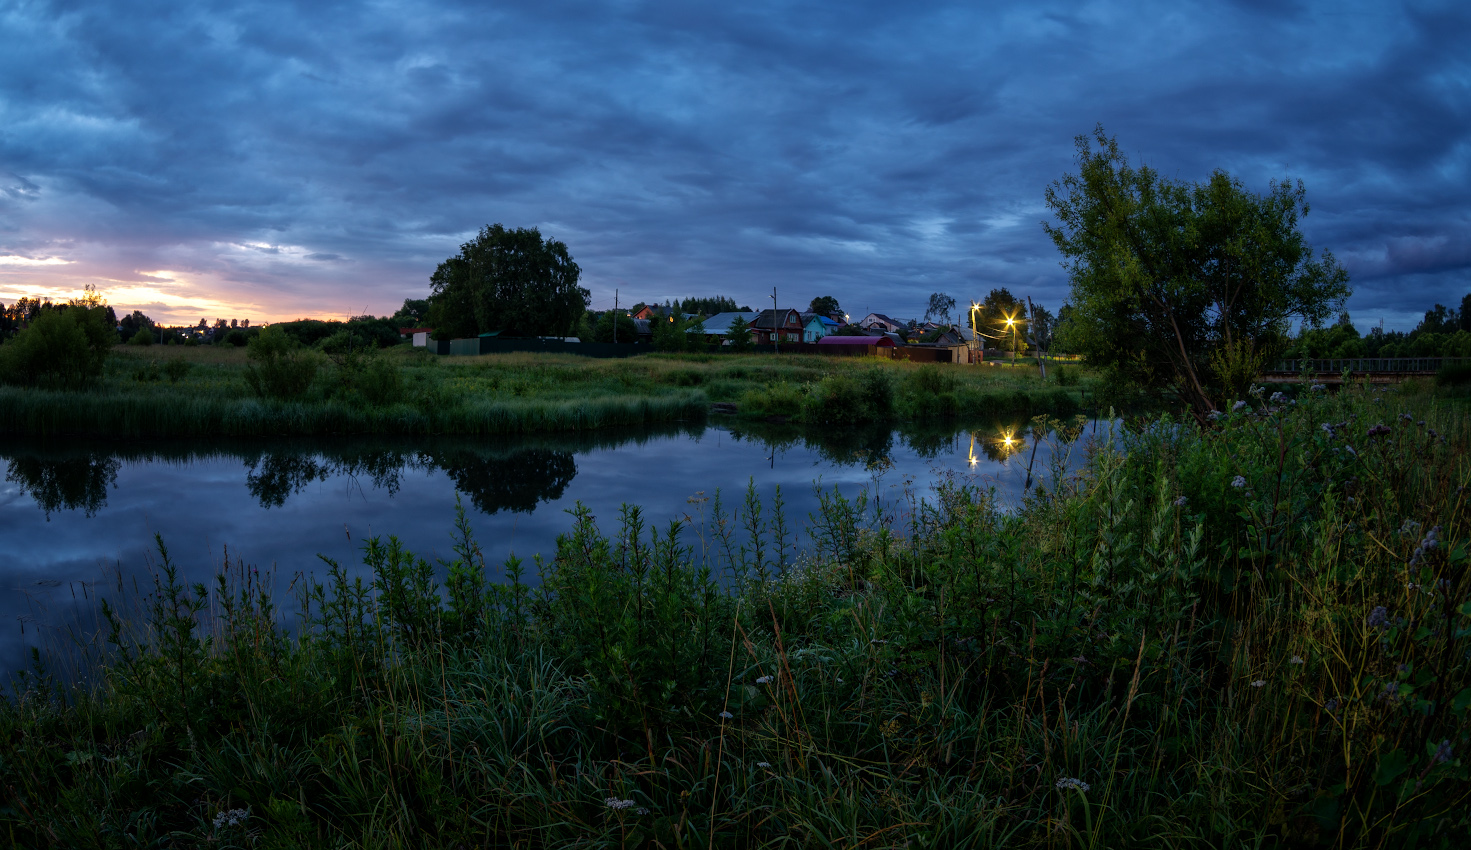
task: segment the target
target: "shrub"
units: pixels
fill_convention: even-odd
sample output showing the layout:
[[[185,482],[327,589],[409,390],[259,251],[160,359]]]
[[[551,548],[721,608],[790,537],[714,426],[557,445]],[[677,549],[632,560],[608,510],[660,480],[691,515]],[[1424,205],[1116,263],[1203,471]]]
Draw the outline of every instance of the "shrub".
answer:
[[[354,379],[354,383],[367,401],[371,404],[380,406],[392,404],[400,399],[403,393],[403,382],[401,370],[397,365],[383,356],[371,358],[365,367],[360,370]]]
[[[128,344],[138,346],[151,346],[155,342],[152,330],[148,328],[141,328],[128,340]]]
[[[763,388],[749,390],[743,395],[740,405],[742,411],[758,415],[779,416],[794,416],[800,412],[803,402],[803,395],[800,387],[784,381],[769,385]]]
[[[820,424],[842,424],[864,422],[874,419],[873,412],[864,392],[863,384],[849,374],[839,374],[825,377],[803,401],[802,414],[804,421]]]
[[[100,376],[107,357],[116,339],[116,332],[107,320],[105,306],[74,305],[65,308],[43,310],[30,326],[0,347],[0,381],[17,385],[78,387]]]
[[[1462,363],[1446,363],[1438,372],[1435,379],[1437,386],[1459,386],[1471,383],[1471,361]]]
[[[301,345],[275,326],[270,326],[249,342],[247,354],[252,364],[246,368],[246,380],[256,394],[262,397],[284,399],[300,397],[308,390],[317,373],[318,361],[313,353],[301,350]]]
[[[250,340],[250,336],[245,330],[237,328],[230,331],[224,337],[223,342],[238,348],[246,346]]]
[[[176,383],[180,380],[190,371],[192,364],[182,357],[176,357],[169,360],[164,364],[163,369],[164,373],[171,383]]]
[[[1077,374],[1060,364],[1055,367],[1053,374],[1054,381],[1060,386],[1072,386],[1077,384]]]

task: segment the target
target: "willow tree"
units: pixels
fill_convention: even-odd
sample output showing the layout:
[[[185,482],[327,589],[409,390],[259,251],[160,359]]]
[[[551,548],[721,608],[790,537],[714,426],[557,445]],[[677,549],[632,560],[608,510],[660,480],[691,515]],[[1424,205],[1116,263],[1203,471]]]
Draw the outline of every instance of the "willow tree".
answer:
[[[1058,221],[1043,226],[1063,256],[1072,284],[1067,344],[1113,378],[1160,398],[1173,393],[1201,417],[1255,376],[1255,370],[1280,350],[1293,320],[1315,326],[1336,313],[1349,293],[1347,274],[1326,250],[1317,260],[1298,226],[1309,210],[1302,181],[1272,181],[1264,194],[1255,194],[1220,169],[1201,184],[1167,179],[1145,165],[1133,167],[1101,128],[1076,138],[1076,170],[1047,187],[1046,202]]]

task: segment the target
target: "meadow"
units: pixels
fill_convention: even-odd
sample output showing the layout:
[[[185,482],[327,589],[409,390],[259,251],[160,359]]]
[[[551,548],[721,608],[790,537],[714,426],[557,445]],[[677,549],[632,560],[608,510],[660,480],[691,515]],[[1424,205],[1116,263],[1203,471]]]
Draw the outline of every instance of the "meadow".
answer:
[[[388,537],[363,544],[364,581],[334,561],[294,584],[301,620],[282,623],[268,574],[227,559],[213,588],[183,586],[161,540],[152,588],[116,588],[106,601],[97,642],[77,641],[96,666],[72,685],[39,670],[22,675],[0,708],[0,834],[24,847],[907,847],[1461,847],[1471,838],[1471,585],[1466,554],[1471,438],[1464,407],[1420,387],[1318,389],[1305,385],[1252,395],[1206,428],[1155,416],[1092,440],[1066,421],[1037,416],[1032,433],[1086,462],[1009,507],[964,478],[942,482],[933,500],[880,484],[851,499],[829,492],[805,523],[809,549],[795,553],[781,503],[715,492],[691,502],[688,517],[656,525],[630,505],[614,517],[574,511],[554,554],[507,566],[511,582],[492,585],[464,518],[445,517],[456,557],[431,565]]]
[[[947,367],[865,359],[810,356],[651,354],[623,360],[601,360],[567,355],[527,354],[439,357],[403,345],[365,354],[326,356],[309,349],[283,356],[276,381],[267,364],[248,359],[248,349],[223,346],[119,346],[107,360],[102,377],[82,389],[0,386],[0,433],[16,436],[184,437],[189,436],[257,437],[350,434],[415,435],[438,434],[483,435],[582,430],[702,419],[713,403],[734,404],[737,416],[790,419],[818,424],[1073,412],[1084,398],[1076,380],[1042,382],[1034,367]]]

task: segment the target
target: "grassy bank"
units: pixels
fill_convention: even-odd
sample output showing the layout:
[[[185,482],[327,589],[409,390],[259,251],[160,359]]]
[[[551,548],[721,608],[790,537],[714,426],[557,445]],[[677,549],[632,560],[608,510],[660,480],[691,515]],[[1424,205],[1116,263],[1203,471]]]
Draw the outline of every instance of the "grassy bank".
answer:
[[[0,832],[19,846],[116,847],[1056,847],[1233,846],[1459,847],[1471,836],[1471,586],[1466,553],[1471,436],[1465,417],[1430,398],[1352,388],[1336,395],[1306,392],[1296,405],[1254,400],[1207,431],[1160,421],[1073,450],[1087,453],[1087,468],[1007,512],[961,480],[942,485],[933,504],[873,492],[852,500],[829,494],[807,528],[815,550],[796,557],[780,506],[731,497],[692,504],[689,521],[654,528],[633,507],[612,518],[576,512],[536,585],[487,586],[482,558],[461,521],[454,562],[435,569],[388,540],[365,546],[366,584],[329,562],[318,582],[298,582],[306,615],[296,631],[282,631],[255,569],[228,563],[214,589],[181,587],[165,554],[153,594],[112,604],[111,655],[83,689],[28,675],[0,710]]]
[[[120,347],[109,360],[101,380],[83,390],[0,387],[0,434],[19,436],[265,436],[351,434],[442,434],[487,435],[581,430],[699,419],[715,401],[735,404],[740,416],[789,418],[812,422],[918,420],[963,415],[1070,413],[1079,405],[1079,389],[1040,381],[1033,369],[1000,367],[950,368],[848,358],[798,356],[647,355],[626,360],[600,360],[564,355],[514,354],[459,358],[438,357],[402,346],[381,352],[371,368],[337,365],[323,357],[306,391],[288,400],[260,396],[251,387],[246,350],[227,347]]]

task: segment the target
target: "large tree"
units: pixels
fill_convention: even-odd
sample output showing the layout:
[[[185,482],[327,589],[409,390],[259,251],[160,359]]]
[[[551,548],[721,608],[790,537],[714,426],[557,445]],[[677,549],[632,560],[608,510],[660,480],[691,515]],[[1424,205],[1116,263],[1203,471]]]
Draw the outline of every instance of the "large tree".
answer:
[[[543,239],[537,228],[508,230],[499,223],[483,228],[476,239],[463,245],[459,254],[441,263],[432,276],[428,321],[438,338],[465,337],[496,330],[508,336],[559,336],[573,334],[591,294],[578,285],[580,270],[561,241]]]
[[[1120,381],[1161,397],[1171,391],[1201,418],[1227,393],[1238,391],[1265,359],[1280,350],[1293,319],[1316,326],[1339,309],[1349,293],[1347,274],[1326,251],[1316,260],[1297,223],[1309,211],[1302,182],[1272,182],[1265,194],[1255,194],[1221,170],[1199,184],[1167,179],[1145,165],[1133,167],[1101,127],[1076,139],[1076,171],[1048,186],[1045,199],[1058,221],[1043,226],[1063,256],[1072,284],[1067,344]]]
[[[954,298],[945,293],[938,292],[930,294],[925,315],[925,320],[937,319],[943,323],[949,321],[952,312],[955,308],[956,302]]]
[[[838,299],[829,295],[814,297],[809,304],[809,312],[829,317],[835,314],[841,314],[841,308]]]

